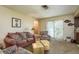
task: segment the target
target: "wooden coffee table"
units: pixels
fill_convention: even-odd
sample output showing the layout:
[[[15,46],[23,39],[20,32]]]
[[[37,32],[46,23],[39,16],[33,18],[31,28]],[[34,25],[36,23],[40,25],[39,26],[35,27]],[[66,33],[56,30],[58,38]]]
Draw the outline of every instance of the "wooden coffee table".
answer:
[[[50,44],[48,40],[42,40],[40,41],[44,47],[44,50],[49,50],[50,48]]]
[[[48,40],[38,40],[40,41],[36,41],[36,42],[32,44],[33,49],[33,53],[39,54],[37,53],[39,53],[43,54],[49,50],[50,48],[50,44]]]
[[[33,49],[33,53],[36,54],[44,54],[44,46],[39,42],[41,41],[38,41],[32,44]]]

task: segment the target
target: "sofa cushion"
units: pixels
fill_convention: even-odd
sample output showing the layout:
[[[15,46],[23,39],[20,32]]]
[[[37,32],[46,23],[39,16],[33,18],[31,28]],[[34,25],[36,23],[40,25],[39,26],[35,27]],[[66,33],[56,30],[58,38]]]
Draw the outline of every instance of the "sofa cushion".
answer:
[[[42,37],[46,37],[45,38],[49,36],[47,35],[42,35]]]
[[[0,54],[31,54],[33,53],[21,47],[17,47],[16,45],[13,46],[9,47],[3,50],[0,50]]]
[[[16,45],[9,47],[3,50],[4,53],[7,54],[12,54],[16,53],[17,47]]]
[[[22,36],[16,33],[9,33],[8,37],[9,36],[11,38],[15,39],[16,41],[24,39],[22,37]]]
[[[2,50],[0,48],[0,54],[4,54]]]
[[[33,53],[21,47],[18,47],[17,52],[16,50],[16,54],[31,54]]]
[[[23,32],[19,34],[24,38],[22,39],[27,39],[27,36],[25,32]]]
[[[29,32],[26,33],[28,34],[26,34],[28,38],[33,38],[33,34]]]
[[[41,31],[40,34],[43,35],[48,35],[48,31]]]
[[[6,37],[5,40],[6,42],[12,45],[16,44],[16,40],[12,38]]]
[[[17,41],[23,40],[22,36],[19,35],[16,40]]]
[[[23,47],[26,46],[27,42],[26,40],[20,40],[18,41],[17,42],[17,46]]]
[[[32,38],[28,38],[27,42],[28,41],[32,41],[34,39]]]

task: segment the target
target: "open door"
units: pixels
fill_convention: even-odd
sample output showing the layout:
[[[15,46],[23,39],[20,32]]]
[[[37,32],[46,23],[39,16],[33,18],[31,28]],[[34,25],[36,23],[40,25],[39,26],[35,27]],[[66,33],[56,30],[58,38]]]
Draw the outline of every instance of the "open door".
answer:
[[[35,20],[34,23],[34,27],[33,28],[34,34],[39,34],[40,32],[40,24],[39,20]]]

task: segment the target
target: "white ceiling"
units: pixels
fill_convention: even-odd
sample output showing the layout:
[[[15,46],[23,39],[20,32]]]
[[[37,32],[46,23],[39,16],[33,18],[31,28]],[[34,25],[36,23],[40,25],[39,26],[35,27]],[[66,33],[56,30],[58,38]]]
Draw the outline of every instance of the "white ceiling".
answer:
[[[17,11],[23,13],[27,15],[29,15],[33,17],[40,18],[49,17],[62,15],[74,13],[77,9],[79,6],[75,5],[48,5],[48,9],[45,9],[40,6],[42,5],[8,5],[4,6],[9,8]]]

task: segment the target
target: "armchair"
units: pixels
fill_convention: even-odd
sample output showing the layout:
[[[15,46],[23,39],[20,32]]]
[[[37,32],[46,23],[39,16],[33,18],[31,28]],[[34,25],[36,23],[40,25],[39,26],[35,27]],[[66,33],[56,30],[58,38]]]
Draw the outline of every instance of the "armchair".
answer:
[[[40,39],[42,40],[47,39],[45,40],[50,40],[51,37],[48,35],[48,31],[41,31],[40,34],[41,35]]]

